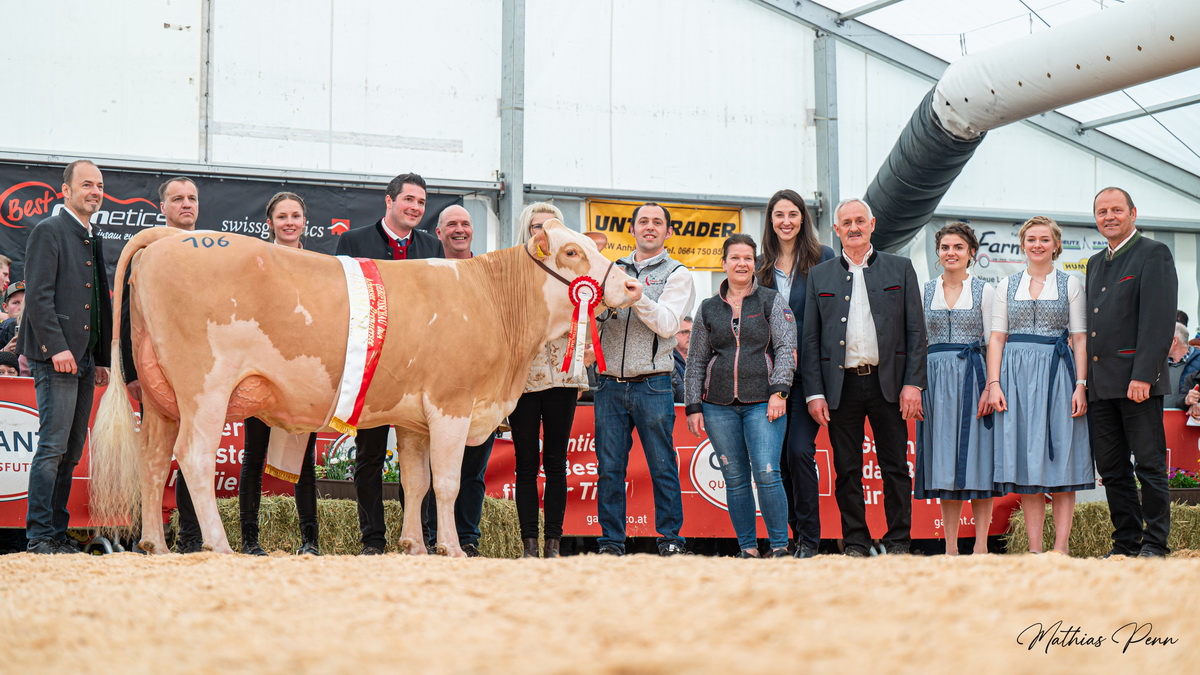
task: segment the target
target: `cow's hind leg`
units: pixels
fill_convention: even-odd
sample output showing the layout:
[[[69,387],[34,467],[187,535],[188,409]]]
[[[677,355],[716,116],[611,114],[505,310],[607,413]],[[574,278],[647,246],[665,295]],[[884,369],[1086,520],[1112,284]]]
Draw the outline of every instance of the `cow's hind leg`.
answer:
[[[175,453],[185,476],[204,540],[204,547],[219,553],[232,553],[217,507],[214,484],[216,452],[224,426],[225,406],[218,396],[212,398],[218,402],[205,406],[203,401],[195,413],[188,413],[181,410],[180,429],[175,446]]]
[[[429,459],[427,439],[424,435],[396,426],[397,450],[400,469],[400,477],[404,492],[403,524],[398,546],[399,552],[417,555],[426,554],[421,519],[421,506],[429,486]]]
[[[178,433],[178,423],[165,416],[152,405],[143,405],[141,434],[143,470],[141,474],[142,532],[138,547],[149,553],[163,554],[168,552],[163,530],[162,503],[163,492],[170,467],[171,451]]]
[[[470,419],[466,417],[461,418],[443,417],[430,423],[430,444],[429,449],[438,519],[438,536],[437,553],[453,557],[467,557],[460,547],[457,531],[454,509],[459,489],[460,476],[465,445],[469,430]]]

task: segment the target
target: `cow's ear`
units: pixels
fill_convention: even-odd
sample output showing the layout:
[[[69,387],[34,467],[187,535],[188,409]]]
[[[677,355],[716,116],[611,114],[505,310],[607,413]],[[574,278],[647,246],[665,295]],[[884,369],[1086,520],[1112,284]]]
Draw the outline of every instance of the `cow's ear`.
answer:
[[[600,232],[587,232],[583,234],[591,239],[596,245],[597,249],[602,251],[607,246],[608,240],[606,235]]]
[[[539,260],[545,260],[549,255],[549,249],[548,238],[543,228],[540,228],[535,231],[527,245],[527,249],[529,253]]]

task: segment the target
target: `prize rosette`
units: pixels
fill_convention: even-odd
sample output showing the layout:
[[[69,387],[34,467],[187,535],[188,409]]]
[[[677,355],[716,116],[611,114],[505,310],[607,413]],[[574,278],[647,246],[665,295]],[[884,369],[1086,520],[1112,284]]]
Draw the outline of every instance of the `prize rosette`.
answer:
[[[574,308],[566,352],[561,371],[582,374],[585,369],[583,362],[585,349],[578,345],[588,343],[589,330],[598,369],[602,373],[606,368],[595,320],[595,308],[599,305],[602,295],[599,283],[595,279],[588,276],[580,276],[569,285],[568,292],[569,298]]]

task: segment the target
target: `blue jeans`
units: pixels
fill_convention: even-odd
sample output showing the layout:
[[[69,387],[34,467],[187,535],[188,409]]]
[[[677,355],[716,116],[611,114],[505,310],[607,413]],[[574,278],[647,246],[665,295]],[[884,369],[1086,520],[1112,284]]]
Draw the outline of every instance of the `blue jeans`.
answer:
[[[786,548],[788,541],[788,512],[786,496],[779,468],[783,439],[787,426],[786,415],[772,422],[767,417],[768,403],[743,405],[721,405],[702,403],[705,429],[717,455],[724,480],[730,518],[742,550],[757,549],[756,522],[756,508],[751,483],[751,476],[757,487],[760,508],[772,550]]]
[[[50,539],[65,540],[70,515],[67,504],[72,484],[72,474],[81,457],[88,432],[88,425],[94,394],[94,362],[91,354],[86,354],[78,363],[78,372],[74,374],[56,372],[51,361],[30,360],[29,364],[34,381],[39,417],[39,441],[31,464],[28,493],[27,537],[31,542]]]
[[[658,542],[660,546],[670,543],[684,545],[684,539],[678,535],[684,521],[677,459],[672,436],[675,418],[671,375],[661,375],[638,382],[617,382],[614,378],[602,377],[594,396],[595,413],[596,453],[599,472],[597,502],[598,519],[602,530],[598,545],[613,545],[624,551],[626,524],[626,471],[632,444],[632,432],[636,428],[645,454],[653,486],[656,529],[660,536]]]

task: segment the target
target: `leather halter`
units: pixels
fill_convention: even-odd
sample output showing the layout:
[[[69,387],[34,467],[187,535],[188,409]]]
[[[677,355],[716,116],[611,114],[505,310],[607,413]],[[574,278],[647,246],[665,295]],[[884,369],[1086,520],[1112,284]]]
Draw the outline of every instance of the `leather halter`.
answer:
[[[569,287],[571,282],[554,270],[545,264],[530,252],[527,245],[523,245],[522,247],[533,262],[543,269],[547,273],[551,276]],[[615,265],[615,261],[611,261],[600,283],[601,299],[600,297],[601,304],[605,304],[603,295],[606,291],[606,282],[612,270]]]

